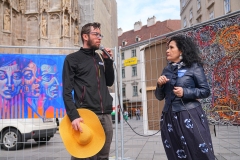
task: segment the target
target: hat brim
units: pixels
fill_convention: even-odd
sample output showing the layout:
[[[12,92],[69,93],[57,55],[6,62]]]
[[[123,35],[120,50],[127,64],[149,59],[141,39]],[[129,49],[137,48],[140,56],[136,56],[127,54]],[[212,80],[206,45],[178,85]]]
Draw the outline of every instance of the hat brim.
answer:
[[[95,155],[101,150],[104,145],[106,139],[104,130],[101,124],[99,119],[95,113],[87,109],[78,109],[79,114],[80,114],[83,119],[85,124],[92,130],[93,136],[91,142],[85,145],[80,145],[74,138],[73,134],[73,130],[71,122],[68,116],[66,114],[63,118],[59,126],[59,129],[60,135],[65,146],[67,151],[73,156],[77,158],[84,158],[91,157]]]

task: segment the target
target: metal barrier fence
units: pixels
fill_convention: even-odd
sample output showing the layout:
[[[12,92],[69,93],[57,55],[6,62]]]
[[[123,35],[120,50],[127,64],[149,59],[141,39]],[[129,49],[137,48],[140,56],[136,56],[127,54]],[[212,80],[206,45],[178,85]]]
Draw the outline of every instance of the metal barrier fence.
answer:
[[[157,39],[153,46],[150,42],[147,47],[141,50],[138,56],[139,58],[136,65],[137,69],[137,76],[132,76],[132,66],[123,66],[123,62],[121,56],[115,48],[113,49],[115,53],[115,78],[116,80],[114,85],[115,95],[114,106],[118,106],[120,101],[120,124],[114,123],[114,142],[111,149],[110,159],[125,159],[126,155],[130,159],[137,159],[133,153],[126,153],[125,150],[132,150],[128,146],[128,141],[132,146],[139,145],[135,141],[127,139],[129,133],[134,131],[124,124],[123,113],[124,110],[130,110],[132,115],[128,123],[141,131],[137,133],[148,135],[156,132],[159,128],[159,120],[162,104],[157,103],[153,93],[156,81],[161,71],[156,62],[161,62],[161,67],[165,66],[163,61],[166,57],[162,54],[163,43],[158,46],[159,42]],[[45,119],[32,118],[39,116],[32,110],[27,110],[32,117],[28,119],[11,118],[7,123],[3,121],[3,117],[17,117],[20,109],[15,110],[9,110],[10,115],[3,113],[3,109],[0,109],[1,121],[0,125],[15,125],[14,129],[9,127],[5,131],[1,132],[1,137],[5,136],[12,141],[8,142],[10,148],[16,144],[18,148],[23,148],[18,150],[15,148],[11,151],[3,147],[0,150],[0,159],[7,160],[13,159],[16,160],[49,160],[53,159],[66,160],[70,159],[70,155],[66,150],[56,129],[57,122],[62,119],[51,118],[51,115],[64,115],[61,110],[53,110],[52,114],[49,111],[49,117]],[[216,155],[222,155],[217,158],[224,160],[224,154],[229,154],[231,158],[239,156],[231,156],[236,154],[235,150],[240,150],[240,145],[238,142],[234,143],[232,139],[238,140],[240,136],[239,126],[239,104],[229,99],[219,100],[213,103],[210,98],[202,102],[209,119],[210,127],[213,133],[214,129],[223,132],[217,134],[219,137],[218,141],[214,141]],[[53,62],[55,59],[51,55],[55,55],[55,58],[60,57],[79,49],[80,48],[59,48],[15,46],[0,46],[0,48],[4,48],[4,54],[16,53],[19,48],[28,52],[26,54],[20,51],[20,54],[25,55],[25,59],[20,59],[19,62],[26,62],[27,59],[36,55],[41,55],[50,56],[44,58],[52,58]],[[234,58],[239,61],[239,56],[233,56],[235,57],[226,62],[226,64],[231,64],[233,71],[224,67],[225,73],[229,73],[231,83],[235,82],[234,76],[239,75],[239,63],[234,62]],[[19,137],[19,132],[27,134],[26,130],[20,130],[23,128],[22,124],[27,125],[30,130],[36,129],[32,135],[27,135]],[[2,104],[10,106],[15,102],[24,98],[18,95],[12,102],[7,103],[1,99]],[[141,122],[136,120],[135,111],[137,107],[141,108]],[[41,127],[45,127],[44,138],[37,136],[42,133],[37,131]],[[123,78],[122,67],[126,70],[125,76],[130,74],[130,78],[127,80]],[[34,136],[36,137],[25,142],[16,142],[16,139],[26,139]],[[22,92],[27,91],[32,87],[27,84]],[[217,105],[220,104],[229,104],[232,106],[236,105],[234,109],[225,105]],[[115,114],[115,122],[118,122],[118,114]],[[22,104],[24,100],[14,105],[18,106]],[[55,51],[66,50],[60,54]],[[224,65],[221,62],[217,67]],[[42,52],[37,51],[48,50],[50,53],[46,51]],[[34,49],[37,52],[29,52]],[[1,146],[4,140],[1,138]],[[211,106],[216,103],[215,108]],[[12,131],[8,134],[6,135],[7,131]],[[210,59],[209,63],[215,59]],[[234,52],[238,55],[240,52]],[[206,71],[210,73],[211,69]],[[133,98],[131,100],[125,97]],[[123,87],[126,91],[124,94]],[[222,152],[223,148],[227,149]],[[37,74],[41,74],[40,70]],[[34,104],[33,100],[30,104]],[[56,54],[53,54],[52,49]],[[39,59],[35,58],[36,62]],[[58,61],[59,64],[63,61]],[[14,50],[16,52],[9,52]],[[139,123],[135,126],[138,121]],[[155,59],[150,57],[155,57]],[[228,136],[233,135],[233,137]]]
[[[52,158],[56,160],[56,156],[61,159],[70,159],[70,155],[66,151],[59,135],[58,131],[58,127],[62,117],[66,114],[61,94],[62,94],[62,80],[61,82],[63,61],[66,55],[79,50],[79,48],[63,47],[49,47],[27,46],[6,46],[0,45],[0,66],[1,76],[5,75],[6,81],[1,83],[7,87],[9,87],[11,91],[6,91],[2,87],[0,93],[0,140],[0,159],[25,159],[50,159],[48,155],[43,155],[42,150],[47,150],[53,154]],[[63,151],[63,155],[54,155],[55,151],[53,148],[60,145],[60,147],[56,149]],[[115,100],[113,106],[117,106],[119,104],[117,94],[111,94]],[[118,88],[109,87],[110,93]],[[39,93],[39,88],[43,87],[43,94]],[[118,138],[118,133],[116,126],[116,139]],[[116,48],[112,48],[113,52],[117,53]],[[116,141],[116,148],[118,148],[118,140],[114,140]],[[115,122],[118,118],[118,114],[115,115]],[[118,157],[118,150],[116,150],[116,157]],[[48,86],[48,88],[44,88],[44,84]],[[51,73],[51,77],[47,76]]]

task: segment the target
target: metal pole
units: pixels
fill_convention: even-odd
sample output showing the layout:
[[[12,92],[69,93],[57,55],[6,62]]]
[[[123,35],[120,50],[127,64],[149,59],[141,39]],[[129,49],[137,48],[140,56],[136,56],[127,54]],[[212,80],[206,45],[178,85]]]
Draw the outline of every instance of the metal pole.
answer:
[[[148,123],[147,118],[148,120],[147,109],[147,102],[146,87],[145,69],[145,62],[144,53],[145,49],[143,50],[140,51],[140,56],[141,72],[141,80],[142,94],[142,98],[143,114],[143,122],[144,134],[147,134],[148,128]]]
[[[119,71],[120,69],[119,76],[119,85],[120,99],[121,115],[121,157],[122,157],[121,159],[123,160],[124,154],[124,143],[123,145],[124,139],[124,130],[123,123],[124,119],[122,111],[124,110],[123,106],[122,93],[122,73],[121,69],[122,71],[121,53],[119,53]]]
[[[116,50],[116,46],[114,50],[116,55],[113,57],[115,57],[115,61],[114,62],[116,67],[114,71],[115,73],[115,84],[114,82],[115,86],[115,160],[119,159],[118,158],[118,91],[117,84],[118,86],[117,75],[117,66],[118,54]]]

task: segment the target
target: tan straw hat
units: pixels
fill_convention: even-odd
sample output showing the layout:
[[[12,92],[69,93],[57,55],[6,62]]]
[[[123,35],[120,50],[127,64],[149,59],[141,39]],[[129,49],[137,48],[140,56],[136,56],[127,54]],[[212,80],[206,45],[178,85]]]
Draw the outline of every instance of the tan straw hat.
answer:
[[[91,157],[99,152],[102,148],[105,142],[105,133],[103,128],[96,114],[93,112],[87,109],[78,109],[79,115],[83,118],[84,122],[80,123],[83,132],[75,131],[72,127],[71,121],[67,115],[65,115],[63,119],[62,119],[59,127],[60,135],[62,139],[67,151],[74,157],[79,158],[84,158]]]

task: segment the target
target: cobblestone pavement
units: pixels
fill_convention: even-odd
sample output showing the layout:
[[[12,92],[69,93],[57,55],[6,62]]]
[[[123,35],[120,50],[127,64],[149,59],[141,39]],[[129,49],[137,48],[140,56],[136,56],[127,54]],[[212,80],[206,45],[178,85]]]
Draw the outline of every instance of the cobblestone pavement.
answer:
[[[129,123],[135,132],[134,133],[127,123],[123,123],[123,131],[121,131],[121,123],[117,124],[117,131],[114,123],[113,125],[114,129],[114,133],[113,142],[112,142],[109,160],[167,160],[163,146],[161,140],[160,134],[148,137],[144,137],[140,136],[135,133],[143,134],[143,120],[129,119]],[[70,155],[66,150],[62,142],[62,141],[58,131],[51,140],[45,144],[39,145],[33,140],[26,142],[23,149],[16,151],[6,151],[0,148],[0,160],[70,160]],[[214,150],[217,160],[240,160],[240,126],[216,126],[216,138],[213,132],[212,133],[212,137]],[[121,141],[121,133],[123,133],[123,141]],[[118,137],[117,142],[115,136],[115,135],[117,133]],[[213,126],[210,126],[211,132],[213,130]],[[123,143],[123,152],[121,147]],[[116,144],[118,148],[116,152]]]

